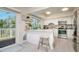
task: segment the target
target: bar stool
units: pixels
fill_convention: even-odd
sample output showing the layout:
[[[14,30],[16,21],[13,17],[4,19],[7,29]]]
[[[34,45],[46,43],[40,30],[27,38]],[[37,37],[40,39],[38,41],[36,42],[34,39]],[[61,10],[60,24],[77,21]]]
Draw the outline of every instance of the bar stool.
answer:
[[[47,48],[46,49],[47,52],[50,47],[49,42],[49,37],[44,38],[46,37],[40,37],[40,38],[39,42],[38,47],[39,50],[40,46]]]

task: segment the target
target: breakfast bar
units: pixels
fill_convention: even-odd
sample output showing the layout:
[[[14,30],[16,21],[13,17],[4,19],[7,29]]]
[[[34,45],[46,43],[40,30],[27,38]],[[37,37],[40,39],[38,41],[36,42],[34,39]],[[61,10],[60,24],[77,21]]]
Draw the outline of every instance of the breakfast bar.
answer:
[[[53,49],[54,35],[53,30],[51,29],[47,29],[45,30],[31,30],[26,33],[28,35],[26,37],[28,42],[34,44],[36,44],[38,46],[41,35],[43,37],[49,37],[49,41],[50,49]]]

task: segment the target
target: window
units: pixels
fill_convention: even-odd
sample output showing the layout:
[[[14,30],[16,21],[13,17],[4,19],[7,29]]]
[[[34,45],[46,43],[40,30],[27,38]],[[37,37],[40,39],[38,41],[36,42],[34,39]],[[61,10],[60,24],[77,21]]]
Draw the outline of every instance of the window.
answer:
[[[41,25],[40,18],[33,16],[32,17],[32,29],[41,29]]]
[[[0,40],[6,40],[11,38],[15,38],[15,33],[16,21],[16,13],[10,11],[2,10],[1,8],[0,13]]]

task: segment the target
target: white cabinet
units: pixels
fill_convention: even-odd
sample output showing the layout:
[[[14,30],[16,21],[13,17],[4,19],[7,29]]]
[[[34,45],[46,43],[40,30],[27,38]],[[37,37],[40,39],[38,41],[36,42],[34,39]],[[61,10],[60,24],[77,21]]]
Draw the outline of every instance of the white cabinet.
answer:
[[[74,29],[68,29],[67,31],[67,35],[68,39],[73,39],[73,37]]]
[[[38,36],[40,35],[39,32],[31,32],[27,33],[27,41],[33,44],[34,44],[38,45],[40,37]]]
[[[47,37],[48,35],[49,39],[50,48],[53,49],[54,36],[53,35],[53,30],[33,30],[35,31],[31,31],[27,32],[27,41],[30,43],[34,44],[38,46],[39,42],[41,36],[46,37]]]

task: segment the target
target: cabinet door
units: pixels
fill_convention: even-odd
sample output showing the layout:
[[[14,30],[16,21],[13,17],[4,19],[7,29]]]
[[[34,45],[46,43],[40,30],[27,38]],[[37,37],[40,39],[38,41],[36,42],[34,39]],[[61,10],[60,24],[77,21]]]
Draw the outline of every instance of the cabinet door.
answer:
[[[27,41],[33,44],[34,44],[38,45],[40,37],[40,34],[37,32],[38,33],[32,32],[28,33],[27,34]]]

